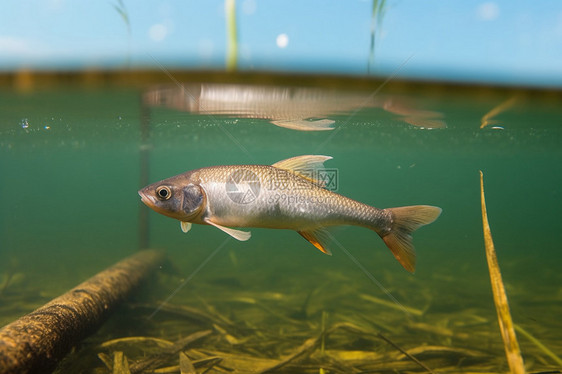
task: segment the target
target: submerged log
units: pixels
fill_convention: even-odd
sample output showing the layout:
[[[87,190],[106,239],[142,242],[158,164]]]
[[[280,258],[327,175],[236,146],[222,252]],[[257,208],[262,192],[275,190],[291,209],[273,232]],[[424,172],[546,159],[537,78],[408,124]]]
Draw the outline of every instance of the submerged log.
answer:
[[[74,345],[97,329],[113,309],[153,270],[164,260],[163,252],[151,250],[145,250],[128,257],[53,300],[43,306],[0,329],[0,373],[43,373],[52,371],[59,360],[65,356]]]

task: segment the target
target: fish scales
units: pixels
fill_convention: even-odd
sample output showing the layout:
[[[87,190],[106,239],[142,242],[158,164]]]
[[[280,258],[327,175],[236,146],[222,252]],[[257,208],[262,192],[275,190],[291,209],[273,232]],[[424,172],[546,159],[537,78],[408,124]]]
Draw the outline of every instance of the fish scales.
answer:
[[[372,207],[325,189],[294,173],[267,165],[245,165],[241,166],[217,166],[200,169],[193,172],[193,178],[199,182],[209,197],[208,209],[210,214],[217,219],[217,223],[227,226],[246,227],[261,227],[300,230],[325,226],[342,225],[376,226],[383,232],[392,221],[389,212]],[[259,192],[254,201],[244,204],[237,203],[228,197],[229,192],[225,187],[233,173],[242,170],[247,170],[258,178]]]

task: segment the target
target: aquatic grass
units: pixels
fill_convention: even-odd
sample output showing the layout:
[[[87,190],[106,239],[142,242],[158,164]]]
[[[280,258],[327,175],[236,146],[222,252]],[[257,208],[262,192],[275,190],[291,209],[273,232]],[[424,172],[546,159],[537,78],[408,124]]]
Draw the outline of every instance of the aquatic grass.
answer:
[[[127,31],[127,49],[126,62],[126,66],[130,65],[131,56],[131,52],[132,32],[130,20],[128,12],[123,1],[124,0],[117,0],[115,4],[112,5],[114,9],[119,15],[123,21],[126,27]]]
[[[272,270],[252,271],[238,289],[220,283],[197,280],[189,292],[178,294],[174,304],[164,304],[155,319],[146,318],[159,303],[159,294],[148,299],[144,294],[134,303],[130,303],[119,320],[111,323],[66,363],[95,368],[94,358],[110,372],[124,369],[126,358],[130,373],[178,373],[182,364],[186,373],[193,372],[189,363],[199,372],[216,373],[357,373],[408,372],[414,373],[497,372],[506,363],[503,357],[482,346],[494,339],[493,318],[486,318],[488,310],[484,302],[471,301],[469,310],[457,304],[467,295],[458,293],[464,286],[440,289],[444,278],[439,277],[425,286],[411,287],[419,283],[388,272],[388,279],[396,288],[405,290],[404,297],[416,304],[425,304],[422,298],[415,299],[415,295],[436,291],[423,315],[412,315],[405,321],[404,314],[379,303],[358,301],[358,296],[371,289],[370,283],[358,290],[357,279],[362,279],[362,274],[330,274],[337,279],[313,294],[311,304],[304,316],[296,319],[290,317],[302,308],[302,300],[310,293],[310,289],[302,286],[312,279],[318,279],[325,269],[318,268],[305,275],[274,286],[260,282]],[[212,331],[186,347],[181,341],[189,335]],[[536,369],[551,369],[554,374],[554,367],[543,364],[536,366],[542,356],[535,353],[530,362]],[[157,289],[167,288],[172,280],[159,274]],[[457,307],[440,311],[445,300],[451,300]],[[135,327],[136,338],[129,336],[131,327],[123,321],[130,321]],[[232,275],[248,270],[241,263],[242,269],[232,270]],[[459,280],[468,287],[475,280]],[[74,371],[62,365],[60,373]],[[230,274],[223,274],[214,276],[220,280]],[[173,348],[183,346],[179,353]],[[84,357],[91,357],[79,364]]]
[[[401,303],[397,304],[394,300],[391,302],[366,294],[360,294],[359,297],[364,300],[384,306],[390,308],[402,311],[408,315],[420,316],[423,315],[423,311],[412,307],[406,306]]]
[[[227,31],[227,45],[226,68],[227,71],[235,71],[237,68],[238,42],[237,28],[236,17],[236,4],[235,0],[225,0],[226,27]]]
[[[536,338],[520,326],[516,324],[514,326],[515,330],[525,337],[541,350],[543,352],[559,365],[562,367],[562,359],[559,357],[551,350]]]
[[[130,369],[128,364],[128,360],[127,358],[122,351],[115,351],[114,353],[113,368],[113,374],[130,374]]]
[[[131,34],[131,29],[130,20],[128,14],[128,12],[124,4],[123,0],[117,0],[115,5],[113,3],[113,7],[115,10],[121,17],[127,28],[128,35],[130,36]]]
[[[509,308],[508,301],[497,258],[487,215],[484,190],[483,174],[480,170],[480,180],[481,204],[483,227],[486,254],[489,270],[492,289],[497,312],[500,329],[504,343],[504,346],[511,373],[516,374],[522,374],[526,373],[518,342],[516,336]]]
[[[374,64],[375,54],[375,42],[377,35],[377,33],[380,29],[385,12],[386,4],[386,0],[373,0],[372,7],[371,19],[370,36],[370,46],[368,63],[367,70],[368,73],[371,73]]]
[[[514,96],[504,101],[492,109],[482,117],[481,122],[481,129],[491,124],[497,123],[497,120],[492,119],[496,116],[504,112],[513,106],[518,100],[518,96]]]

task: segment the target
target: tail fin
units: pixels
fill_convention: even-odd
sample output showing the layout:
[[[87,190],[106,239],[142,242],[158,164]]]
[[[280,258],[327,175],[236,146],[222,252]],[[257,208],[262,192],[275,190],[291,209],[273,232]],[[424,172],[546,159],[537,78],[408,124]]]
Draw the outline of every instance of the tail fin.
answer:
[[[385,209],[391,212],[392,218],[392,223],[389,231],[381,236],[384,241],[395,257],[405,269],[412,273],[415,270],[416,256],[414,247],[412,243],[412,233],[420,227],[431,223],[437,219],[441,213],[442,209],[438,207],[421,205],[419,206],[410,206]]]

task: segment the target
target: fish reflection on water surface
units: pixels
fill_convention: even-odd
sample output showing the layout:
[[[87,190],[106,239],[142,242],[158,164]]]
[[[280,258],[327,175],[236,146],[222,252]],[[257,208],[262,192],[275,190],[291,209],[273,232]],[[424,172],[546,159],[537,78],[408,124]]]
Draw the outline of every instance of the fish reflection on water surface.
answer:
[[[325,131],[334,129],[335,121],[327,118],[331,115],[350,112],[363,108],[377,107],[397,115],[399,119],[411,125],[422,128],[446,128],[442,113],[416,108],[416,102],[410,98],[395,96],[374,96],[370,93],[332,90],[318,88],[282,87],[255,85],[221,84],[204,83],[200,84],[191,83],[181,86],[159,86],[145,92],[143,98],[144,104],[150,107],[163,107],[198,114],[233,116],[239,118],[255,118],[266,119],[276,126],[301,131]]]
[[[323,163],[332,157],[317,155],[305,155],[284,160],[271,165],[227,165],[206,167],[189,171],[147,186],[139,191],[143,203],[157,212],[180,221],[183,232],[189,231],[193,223],[215,226],[238,240],[244,241],[250,238],[251,232],[238,230],[230,227],[252,227],[294,230],[324,253],[331,253],[326,243],[329,237],[325,228],[338,225],[351,225],[369,228],[378,234],[405,269],[411,272],[415,270],[415,254],[411,235],[417,228],[435,221],[441,213],[441,208],[424,205],[379,209],[340,195],[325,188],[326,180],[322,172],[324,168]]]

